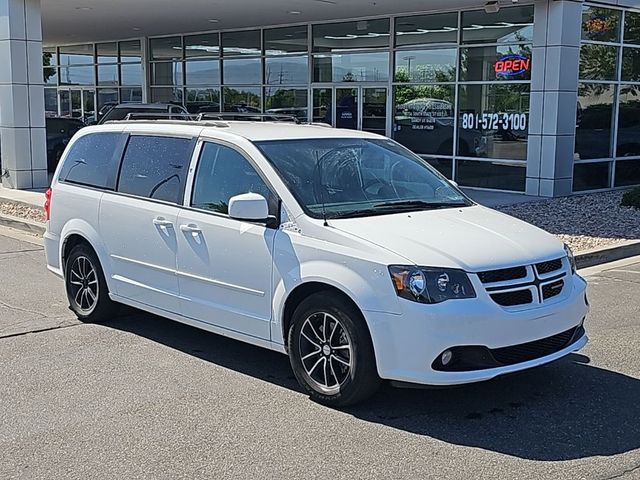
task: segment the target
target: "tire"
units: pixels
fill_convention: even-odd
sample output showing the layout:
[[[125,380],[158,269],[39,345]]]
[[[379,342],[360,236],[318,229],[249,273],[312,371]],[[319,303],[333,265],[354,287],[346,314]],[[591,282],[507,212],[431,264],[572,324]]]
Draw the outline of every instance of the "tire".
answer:
[[[290,361],[295,375],[299,383],[312,398],[319,403],[333,407],[343,407],[358,403],[373,395],[382,383],[377,373],[374,350],[366,323],[360,312],[349,302],[337,295],[326,292],[321,292],[312,295],[302,301],[293,314],[288,340]]]
[[[101,323],[111,319],[117,314],[118,306],[109,297],[108,289],[100,263],[94,251],[87,244],[79,244],[72,249],[66,261],[65,268],[65,288],[70,308],[83,323]]]

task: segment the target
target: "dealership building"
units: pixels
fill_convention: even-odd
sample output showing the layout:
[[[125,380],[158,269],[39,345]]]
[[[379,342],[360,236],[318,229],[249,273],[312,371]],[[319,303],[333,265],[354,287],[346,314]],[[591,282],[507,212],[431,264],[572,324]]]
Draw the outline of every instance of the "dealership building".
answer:
[[[551,196],[640,185],[640,0],[616,0],[597,2],[553,0],[245,0],[0,0],[0,135],[2,186],[10,188],[42,188],[48,186],[46,117],[75,117],[90,125],[114,104],[129,102],[176,102],[192,113],[238,112],[279,114],[387,135],[413,150],[449,178],[463,186]]]

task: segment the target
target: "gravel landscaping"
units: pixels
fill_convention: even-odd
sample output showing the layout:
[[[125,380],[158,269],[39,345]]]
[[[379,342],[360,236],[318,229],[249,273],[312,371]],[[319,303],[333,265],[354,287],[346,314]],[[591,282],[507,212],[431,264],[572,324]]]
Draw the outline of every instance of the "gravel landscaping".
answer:
[[[526,221],[554,234],[570,245],[574,252],[583,251],[599,247],[610,246],[630,240],[640,240],[640,210],[620,206],[621,198],[625,191],[613,191],[609,192],[570,196],[495,208],[500,211]]]
[[[5,202],[0,202],[0,215],[6,215],[31,220],[37,222],[45,222],[45,215],[43,209],[25,204],[21,203]]]

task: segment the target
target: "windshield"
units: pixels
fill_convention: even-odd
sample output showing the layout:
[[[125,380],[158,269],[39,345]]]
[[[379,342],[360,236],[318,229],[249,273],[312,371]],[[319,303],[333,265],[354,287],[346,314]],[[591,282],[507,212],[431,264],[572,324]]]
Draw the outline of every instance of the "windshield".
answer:
[[[454,207],[468,206],[472,204],[464,195],[418,156],[390,140],[380,139],[323,138],[317,139],[263,141],[255,143],[280,175],[307,214],[315,218],[343,218]]]

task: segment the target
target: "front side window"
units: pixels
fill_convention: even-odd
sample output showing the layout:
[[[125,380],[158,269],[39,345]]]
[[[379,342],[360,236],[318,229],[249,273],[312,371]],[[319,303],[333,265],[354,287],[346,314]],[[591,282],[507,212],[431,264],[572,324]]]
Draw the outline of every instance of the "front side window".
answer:
[[[191,207],[224,214],[228,214],[229,201],[234,196],[247,193],[257,193],[266,198],[270,204],[270,214],[274,214],[277,207],[274,197],[265,183],[247,159],[237,151],[227,146],[211,143],[206,143],[203,148],[195,177],[191,203]]]
[[[194,144],[193,139],[149,136],[131,136],[123,159],[118,186],[119,192],[146,198],[178,204],[180,203]]]
[[[322,139],[282,140],[256,142],[257,146],[278,172],[285,183],[307,214],[314,218],[341,218],[376,215],[441,208],[468,206],[470,202],[443,177],[434,171],[426,162],[393,141],[355,138],[326,138]]]
[[[66,182],[98,188],[114,189],[116,165],[123,143],[123,135],[119,133],[96,133],[80,137],[72,146],[64,162],[59,178]]]

